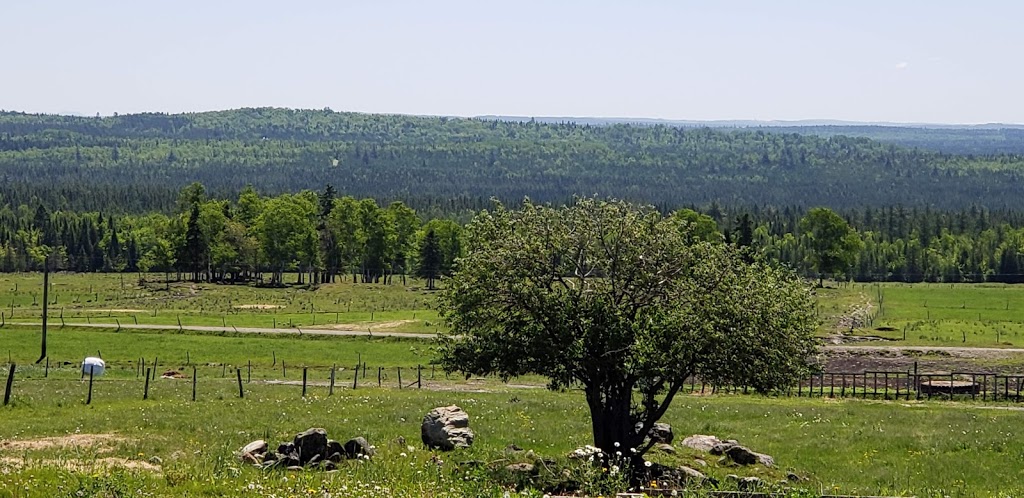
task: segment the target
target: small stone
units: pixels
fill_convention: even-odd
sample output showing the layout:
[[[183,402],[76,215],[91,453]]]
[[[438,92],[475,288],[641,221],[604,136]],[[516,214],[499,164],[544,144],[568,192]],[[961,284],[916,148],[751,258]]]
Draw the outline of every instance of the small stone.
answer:
[[[666,423],[659,422],[654,424],[648,434],[649,437],[654,441],[662,443],[671,444],[674,439],[674,434],[670,425]]]
[[[294,465],[292,466],[288,466],[286,469],[290,471],[303,471],[304,467],[300,465]]]
[[[536,467],[532,464],[528,463],[514,463],[516,464],[511,464],[505,467],[506,470],[513,473],[527,474],[534,475],[537,473]]]
[[[260,439],[251,442],[241,448],[237,454],[240,461],[253,464],[260,464],[263,460],[269,448],[268,443],[264,440]]]
[[[148,459],[149,463],[151,463],[155,465],[162,465],[162,459],[158,456],[153,456]]]
[[[664,443],[658,443],[655,447],[655,449],[668,454],[676,454],[676,448],[670,444]]]
[[[732,460],[738,464],[743,465],[751,465],[758,462],[757,454],[742,446],[730,446],[725,450],[725,454]]]
[[[505,449],[505,451],[510,453],[522,451],[524,449],[513,443],[508,445]]]
[[[707,467],[708,465],[706,461],[702,459],[698,458],[696,458],[692,461],[696,464],[703,467]]]
[[[700,482],[706,480],[706,476],[702,473],[692,468],[685,466],[680,466],[677,470],[684,476],[686,480],[694,480]]]
[[[787,481],[796,482],[802,481],[802,478],[798,475],[792,472],[790,472],[786,474]]]
[[[739,480],[738,484],[738,488],[743,491],[751,491],[755,490],[763,485],[764,483],[760,478],[756,477],[746,477]]]
[[[350,459],[359,458],[365,456],[372,456],[376,453],[364,437],[356,437],[344,443],[343,447],[345,456]]]

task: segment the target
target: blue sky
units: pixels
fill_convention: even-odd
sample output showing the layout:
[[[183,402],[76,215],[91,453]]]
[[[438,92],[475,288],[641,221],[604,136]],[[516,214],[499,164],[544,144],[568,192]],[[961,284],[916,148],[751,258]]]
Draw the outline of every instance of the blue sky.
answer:
[[[147,111],[182,112],[254,106],[276,106],[373,112],[449,115],[609,116],[683,119],[837,119],[871,121],[949,123],[1024,122],[1024,2],[983,0],[735,1],[389,1],[119,1],[11,0],[0,3],[0,109],[36,112],[123,113]]]

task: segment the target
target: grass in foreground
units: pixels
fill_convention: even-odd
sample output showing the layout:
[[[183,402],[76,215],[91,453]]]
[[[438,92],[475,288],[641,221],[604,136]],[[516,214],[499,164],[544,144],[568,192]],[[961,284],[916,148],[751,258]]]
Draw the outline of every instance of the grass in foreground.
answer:
[[[133,379],[102,379],[92,405],[83,405],[84,384],[65,373],[52,378],[17,381],[14,405],[0,409],[0,441],[26,441],[72,434],[115,434],[101,444],[76,446],[6,446],[0,458],[0,496],[73,496],[77,493],[116,495],[118,490],[139,496],[186,496],[502,496],[503,490],[485,469],[533,459],[523,453],[509,454],[504,448],[513,443],[542,457],[553,457],[575,477],[588,478],[585,470],[566,461],[566,453],[590,441],[589,420],[581,394],[491,386],[484,392],[339,388],[332,397],[323,386],[312,387],[304,400],[296,387],[255,383],[246,386],[246,398],[238,399],[234,381],[205,377],[197,402],[190,401],[190,381],[157,379],[150,401],[140,400],[140,383]],[[1024,450],[1016,442],[1022,412],[962,404],[843,401],[727,396],[688,396],[678,400],[665,418],[675,427],[678,439],[697,432],[735,439],[776,459],[778,469],[732,467],[687,450],[675,455],[650,453],[651,460],[696,466],[695,457],[703,457],[710,465],[699,469],[722,479],[726,474],[755,475],[774,482],[790,471],[807,478],[805,488],[841,493],[976,497],[1021,495],[1024,472],[1019,466]],[[347,463],[336,473],[262,471],[238,463],[232,453],[252,439],[265,438],[273,444],[290,439],[298,430],[322,426],[336,439],[363,435],[380,451],[372,462]],[[454,403],[466,409],[478,436],[473,449],[435,455],[418,444],[419,421],[430,408]],[[119,459],[138,468],[112,472],[98,471],[104,459]]]

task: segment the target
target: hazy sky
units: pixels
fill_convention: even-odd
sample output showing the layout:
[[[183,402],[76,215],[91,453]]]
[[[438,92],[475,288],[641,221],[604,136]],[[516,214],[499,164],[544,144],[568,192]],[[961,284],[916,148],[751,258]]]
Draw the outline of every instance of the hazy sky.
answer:
[[[1024,2],[987,0],[639,1],[298,1],[0,0],[0,109],[53,113],[174,112],[265,106],[437,115],[621,116],[684,119],[838,119],[872,121],[952,123],[1024,122]]]

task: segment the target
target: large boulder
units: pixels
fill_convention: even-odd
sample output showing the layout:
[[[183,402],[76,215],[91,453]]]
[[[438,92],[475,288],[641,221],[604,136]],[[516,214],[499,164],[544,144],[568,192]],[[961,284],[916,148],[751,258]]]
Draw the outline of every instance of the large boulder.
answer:
[[[421,439],[428,448],[447,451],[458,448],[471,446],[475,435],[469,427],[469,416],[460,407],[454,405],[446,407],[439,407],[432,410],[424,417],[421,427]]]
[[[328,456],[328,437],[325,429],[319,428],[311,428],[296,435],[293,441],[300,465],[305,465],[316,462],[326,460]]]

